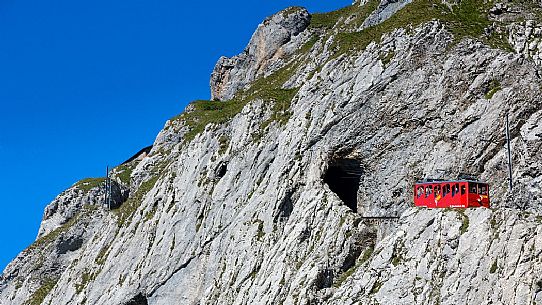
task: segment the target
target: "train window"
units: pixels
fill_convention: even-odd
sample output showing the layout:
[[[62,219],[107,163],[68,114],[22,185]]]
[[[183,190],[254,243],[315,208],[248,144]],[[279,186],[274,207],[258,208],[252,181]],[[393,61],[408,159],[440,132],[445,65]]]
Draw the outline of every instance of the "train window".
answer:
[[[437,184],[434,188],[434,190],[435,196],[439,196],[441,193],[441,187],[438,185]]]
[[[477,188],[476,184],[471,184],[470,187],[470,193],[475,194],[477,194]]]
[[[417,197],[420,198],[423,194],[424,193],[422,185],[421,187],[420,185],[417,189]]]
[[[467,186],[463,185],[461,187],[461,195],[465,195],[466,191],[466,187]]]
[[[485,195],[487,195],[487,186],[480,184],[479,186],[480,192],[480,194]]]
[[[432,186],[426,186],[425,191],[425,196],[426,198],[430,196],[428,195],[431,195],[433,191],[432,190]]]
[[[452,190],[452,197],[459,193],[459,183],[458,185],[457,183],[453,185]]]
[[[443,189],[442,187],[443,197],[445,197],[449,192],[450,194],[450,191],[451,189],[449,184],[445,184],[447,185],[444,185]]]

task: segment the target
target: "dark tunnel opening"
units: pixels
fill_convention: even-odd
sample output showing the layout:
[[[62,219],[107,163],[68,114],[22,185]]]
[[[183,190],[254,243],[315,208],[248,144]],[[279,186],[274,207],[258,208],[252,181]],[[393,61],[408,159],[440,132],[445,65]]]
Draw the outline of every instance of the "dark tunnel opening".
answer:
[[[361,162],[354,159],[343,158],[341,159],[335,159],[331,161],[327,170],[324,176],[324,182],[327,183],[330,188],[352,211],[357,212],[357,195],[359,187],[359,184],[362,173]]]
[[[125,305],[148,305],[148,302],[146,296],[142,295],[144,294],[139,293],[127,302]]]

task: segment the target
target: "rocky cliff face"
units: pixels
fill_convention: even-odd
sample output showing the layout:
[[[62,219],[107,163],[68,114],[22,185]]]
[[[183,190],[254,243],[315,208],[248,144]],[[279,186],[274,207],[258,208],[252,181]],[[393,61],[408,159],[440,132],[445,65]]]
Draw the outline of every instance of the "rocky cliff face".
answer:
[[[525,26],[524,17],[535,19],[540,8],[536,2],[507,3],[507,9],[519,14],[503,17],[502,6],[471,1],[362,1],[333,13],[310,15],[302,8],[289,8],[269,18],[258,28],[245,52],[231,59],[220,58],[211,80],[214,101],[195,101],[180,115],[167,122],[147,156],[114,169],[116,209],[109,211],[101,207],[101,180],[83,181],[62,194],[46,209],[38,241],[20,254],[5,270],[0,281],[0,304],[491,304],[542,304],[541,256],[542,166],[541,160],[542,112],[540,68],[535,55],[518,50],[515,29]],[[454,177],[463,171],[477,175],[492,185],[492,209],[432,210],[411,207],[411,184],[425,177]],[[515,189],[511,194],[507,191],[503,117],[508,113],[511,119]],[[377,216],[395,216],[399,219],[373,219]]]
[[[257,29],[245,50],[240,54],[232,58],[221,57],[216,65],[211,77],[211,98],[214,100],[227,100],[232,98],[238,90],[243,89],[251,83],[257,78],[265,75],[265,73],[274,70],[270,66],[279,66],[307,40],[308,32],[303,33],[310,23],[310,15],[305,8],[292,7],[265,20]]]

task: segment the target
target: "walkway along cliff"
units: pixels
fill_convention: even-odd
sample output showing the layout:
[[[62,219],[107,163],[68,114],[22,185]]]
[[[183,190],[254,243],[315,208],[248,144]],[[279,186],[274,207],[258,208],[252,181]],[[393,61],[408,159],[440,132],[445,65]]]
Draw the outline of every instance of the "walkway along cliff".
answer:
[[[113,169],[112,198],[116,210],[103,210],[103,179],[82,180],[58,196],[45,210],[37,240],[10,263],[0,278],[0,304],[94,304],[98,305],[249,304],[542,304],[542,146],[541,56],[542,10],[538,1],[490,2],[483,1],[363,0],[336,12],[310,15],[304,8],[291,7],[269,17],[259,26],[245,50],[236,57],[219,59],[211,78],[212,101],[196,101],[166,123],[147,155]],[[429,209],[413,207],[412,186],[420,179],[445,173],[450,177],[469,172],[491,185],[491,209]],[[514,191],[508,192],[504,115],[510,114]]]

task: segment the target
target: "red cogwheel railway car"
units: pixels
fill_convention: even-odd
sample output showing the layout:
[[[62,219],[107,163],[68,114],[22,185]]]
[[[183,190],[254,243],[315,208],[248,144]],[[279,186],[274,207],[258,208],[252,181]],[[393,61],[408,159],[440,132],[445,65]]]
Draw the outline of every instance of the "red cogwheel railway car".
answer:
[[[441,180],[427,180],[416,183],[414,187],[414,200],[415,206],[433,208],[458,208],[481,207],[489,208],[490,204],[489,195],[489,185],[480,181],[462,180],[443,181]]]

